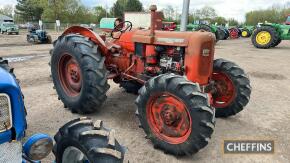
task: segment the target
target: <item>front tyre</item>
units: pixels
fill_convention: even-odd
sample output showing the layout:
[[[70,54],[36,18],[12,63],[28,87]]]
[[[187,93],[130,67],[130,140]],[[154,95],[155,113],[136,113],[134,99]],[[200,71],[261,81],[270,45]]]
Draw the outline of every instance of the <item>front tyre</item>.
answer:
[[[66,107],[67,107],[74,113],[86,114],[95,112],[103,103],[106,99],[106,93],[109,88],[107,81],[107,71],[104,64],[105,59],[98,50],[98,46],[88,39],[80,35],[74,35],[61,36],[56,42],[52,51],[51,64],[51,69],[52,77],[54,85],[59,97]]]
[[[136,100],[137,108],[137,115],[144,130],[147,136],[152,142],[155,148],[159,148],[165,152],[175,155],[190,155],[197,152],[207,145],[214,130],[215,116],[214,108],[210,107],[209,97],[205,94],[201,92],[199,85],[186,80],[184,77],[172,74],[163,74],[149,80],[139,91],[139,95]]]
[[[215,82],[214,86],[213,101],[213,105],[216,109],[216,117],[228,117],[236,114],[243,110],[248,103],[250,99],[251,90],[250,81],[244,70],[234,63],[223,59],[218,59],[214,61],[212,80]]]
[[[80,162],[99,163],[122,163],[124,158],[125,148],[121,146],[115,138],[115,134],[114,130],[110,130],[103,127],[102,121],[96,121],[94,124],[89,118],[79,118],[69,122],[59,129],[57,133],[54,137],[56,143],[53,148],[53,152],[55,156],[57,163],[76,163]]]

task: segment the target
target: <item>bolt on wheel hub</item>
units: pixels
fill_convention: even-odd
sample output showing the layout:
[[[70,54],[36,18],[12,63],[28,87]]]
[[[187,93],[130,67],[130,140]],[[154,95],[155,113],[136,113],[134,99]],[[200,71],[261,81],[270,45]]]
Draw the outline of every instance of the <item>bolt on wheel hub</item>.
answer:
[[[64,90],[67,94],[69,96],[76,96],[80,93],[82,85],[82,79],[81,70],[76,60],[69,54],[64,54],[61,58],[58,65],[59,79],[60,77],[61,84]]]

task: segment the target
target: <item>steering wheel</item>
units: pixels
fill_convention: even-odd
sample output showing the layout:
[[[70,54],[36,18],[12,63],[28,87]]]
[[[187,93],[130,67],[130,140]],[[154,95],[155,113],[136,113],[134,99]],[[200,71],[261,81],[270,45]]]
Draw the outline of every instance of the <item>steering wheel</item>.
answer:
[[[132,23],[129,21],[126,21],[122,22],[115,26],[114,28],[111,32],[111,34],[110,34],[113,39],[119,39],[121,37],[122,33],[126,32],[127,30],[130,31],[131,31],[132,27]],[[120,33],[119,37],[114,37],[114,33],[116,32],[120,32],[121,34]]]

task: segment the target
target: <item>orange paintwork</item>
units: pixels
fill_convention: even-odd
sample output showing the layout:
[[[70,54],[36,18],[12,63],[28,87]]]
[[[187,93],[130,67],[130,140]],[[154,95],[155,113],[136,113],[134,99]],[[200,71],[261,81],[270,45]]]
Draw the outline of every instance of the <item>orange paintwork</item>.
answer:
[[[135,52],[135,43],[142,43],[146,45],[150,49],[145,49],[144,56],[149,55],[149,53],[153,53],[154,46],[159,45],[170,46],[185,47],[185,59],[184,63],[185,69],[185,74],[190,81],[196,82],[202,85],[207,85],[212,72],[214,53],[214,46],[215,42],[214,37],[211,33],[207,32],[176,32],[158,31],[154,31],[154,36],[150,35],[150,30],[135,30],[123,33],[120,38],[109,43],[105,43],[97,34],[85,28],[81,27],[72,27],[64,32],[64,36],[70,33],[80,33],[80,34],[90,38],[93,41],[100,46],[102,52],[106,57],[106,65],[115,65],[121,73],[129,68],[131,64],[135,63],[135,65],[127,72],[131,75],[144,72],[144,61],[138,57],[134,56]],[[119,56],[115,56],[110,55],[109,44],[111,48],[112,43],[121,47]],[[207,53],[204,57],[202,54],[204,49],[205,49]]]

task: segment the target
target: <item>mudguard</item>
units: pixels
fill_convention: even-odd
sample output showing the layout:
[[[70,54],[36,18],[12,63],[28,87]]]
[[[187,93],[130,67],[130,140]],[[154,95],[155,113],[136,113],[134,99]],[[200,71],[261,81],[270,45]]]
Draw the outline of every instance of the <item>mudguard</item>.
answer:
[[[63,32],[62,36],[68,35],[71,34],[79,34],[85,37],[87,37],[92,41],[98,45],[103,55],[108,53],[108,48],[107,48],[105,43],[101,37],[96,33],[87,28],[79,26],[74,26],[70,27]]]

